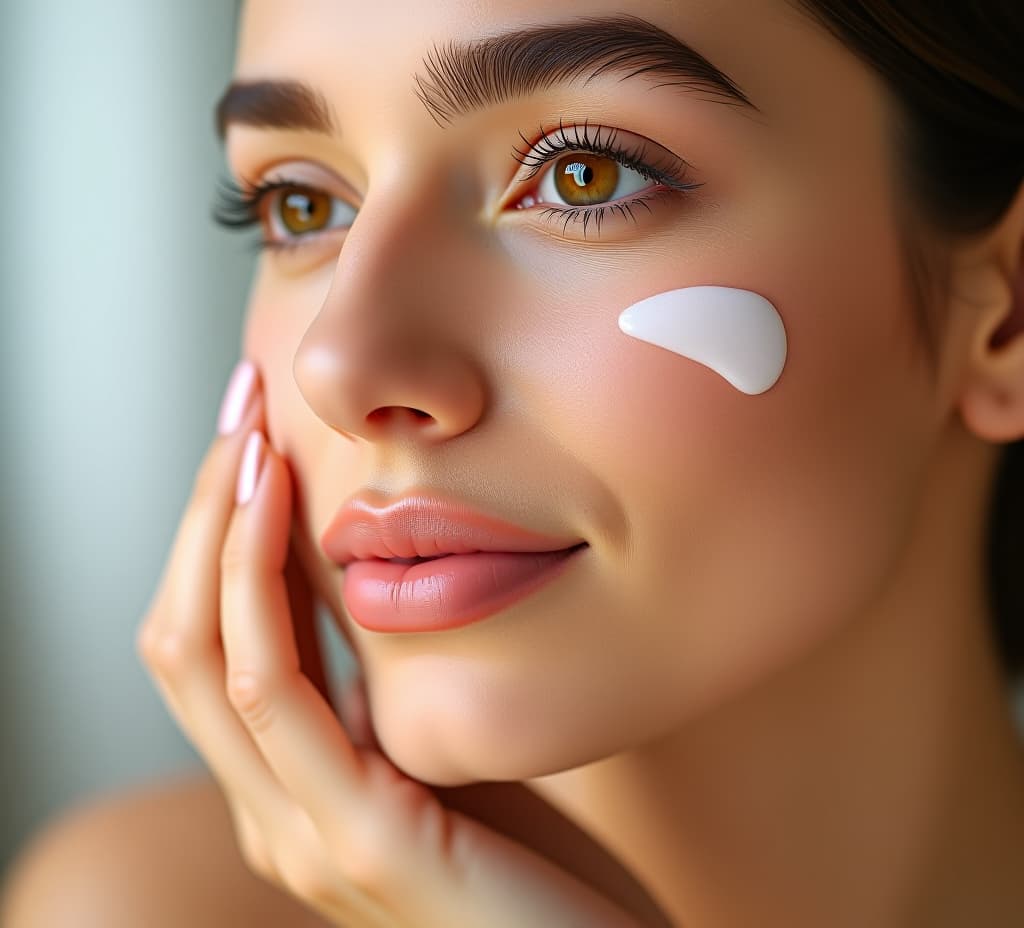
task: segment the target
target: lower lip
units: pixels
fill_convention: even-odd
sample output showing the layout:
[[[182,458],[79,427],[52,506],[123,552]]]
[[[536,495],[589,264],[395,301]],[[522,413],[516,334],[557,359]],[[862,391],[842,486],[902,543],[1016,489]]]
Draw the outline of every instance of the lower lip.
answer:
[[[377,632],[428,632],[454,629],[488,617],[535,592],[558,576],[585,546],[560,551],[523,553],[487,552],[448,556],[411,565],[377,559],[353,561],[345,569],[341,594],[348,613],[362,628]]]

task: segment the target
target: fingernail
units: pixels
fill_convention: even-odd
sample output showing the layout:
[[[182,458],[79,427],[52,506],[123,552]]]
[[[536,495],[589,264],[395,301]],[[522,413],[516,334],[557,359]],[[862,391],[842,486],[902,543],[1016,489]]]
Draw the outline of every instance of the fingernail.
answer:
[[[236,490],[236,501],[239,506],[244,505],[253,497],[260,473],[263,457],[263,436],[259,430],[253,430],[246,441],[239,472]]]
[[[249,406],[255,380],[255,366],[247,360],[242,360],[235,366],[223,398],[218,418],[218,431],[220,435],[229,435],[238,429]]]

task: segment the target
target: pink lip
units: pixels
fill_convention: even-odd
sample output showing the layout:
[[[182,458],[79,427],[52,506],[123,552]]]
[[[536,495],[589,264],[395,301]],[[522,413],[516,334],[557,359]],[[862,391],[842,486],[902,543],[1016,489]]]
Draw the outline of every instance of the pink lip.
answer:
[[[332,561],[346,568],[340,593],[352,618],[366,629],[381,632],[413,632],[449,630],[487,617],[521,599],[553,580],[585,544],[580,538],[561,538],[543,535],[471,510],[463,503],[421,496],[402,499],[389,506],[375,508],[366,497],[355,497],[341,508],[321,537],[321,548]],[[433,557],[415,564],[391,562],[387,558]]]

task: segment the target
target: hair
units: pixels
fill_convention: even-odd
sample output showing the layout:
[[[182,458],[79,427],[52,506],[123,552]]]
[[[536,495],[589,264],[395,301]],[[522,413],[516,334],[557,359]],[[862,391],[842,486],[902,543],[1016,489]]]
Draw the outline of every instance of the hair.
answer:
[[[792,0],[881,76],[893,102],[897,170],[906,188],[913,225],[932,231],[947,244],[993,227],[1011,205],[1024,180],[1024,71],[1019,60],[1024,44],[1024,7],[1019,0],[989,0],[944,4],[928,0]],[[993,619],[993,638],[1008,676],[1024,673],[1024,490],[1024,442],[1009,443],[1001,455],[990,504],[987,541],[989,606]],[[936,332],[938,307],[946,301],[920,299],[926,333]],[[912,243],[908,251],[921,295],[923,277],[930,276],[923,253]],[[941,292],[931,280],[931,293]]]

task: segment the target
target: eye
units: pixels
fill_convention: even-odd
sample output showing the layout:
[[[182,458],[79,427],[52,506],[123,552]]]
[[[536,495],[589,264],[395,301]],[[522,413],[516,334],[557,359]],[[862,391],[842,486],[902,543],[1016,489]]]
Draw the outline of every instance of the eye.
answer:
[[[607,156],[581,152],[576,152],[558,158],[544,175],[537,189],[536,203],[551,203],[573,207],[587,206],[606,203],[637,193],[652,185],[651,181],[632,168],[627,167]]]
[[[214,214],[216,222],[230,229],[261,228],[262,236],[259,246],[264,249],[290,249],[318,241],[328,242],[327,234],[350,227],[359,210],[345,200],[316,185],[285,178],[238,185],[229,179],[222,185]]]
[[[276,215],[288,232],[296,234],[320,230],[328,226],[332,212],[332,199],[325,193],[286,188],[278,193],[276,200]]]
[[[561,120],[557,130],[546,134],[540,129],[538,141],[532,143],[520,132],[525,148],[515,147],[513,156],[527,171],[518,182],[528,181],[540,174],[540,181],[513,203],[515,209],[535,212],[540,220],[558,225],[564,237],[573,238],[578,230],[586,240],[591,228],[600,238],[608,227],[613,233],[618,220],[632,220],[634,231],[639,225],[634,208],[641,207],[650,214],[657,205],[673,199],[684,200],[701,184],[690,180],[686,161],[649,139],[616,129],[583,125],[566,125]]]
[[[355,208],[322,190],[296,185],[283,185],[265,194],[262,198],[262,218],[268,243],[285,242],[331,229],[348,227],[355,218]]]

